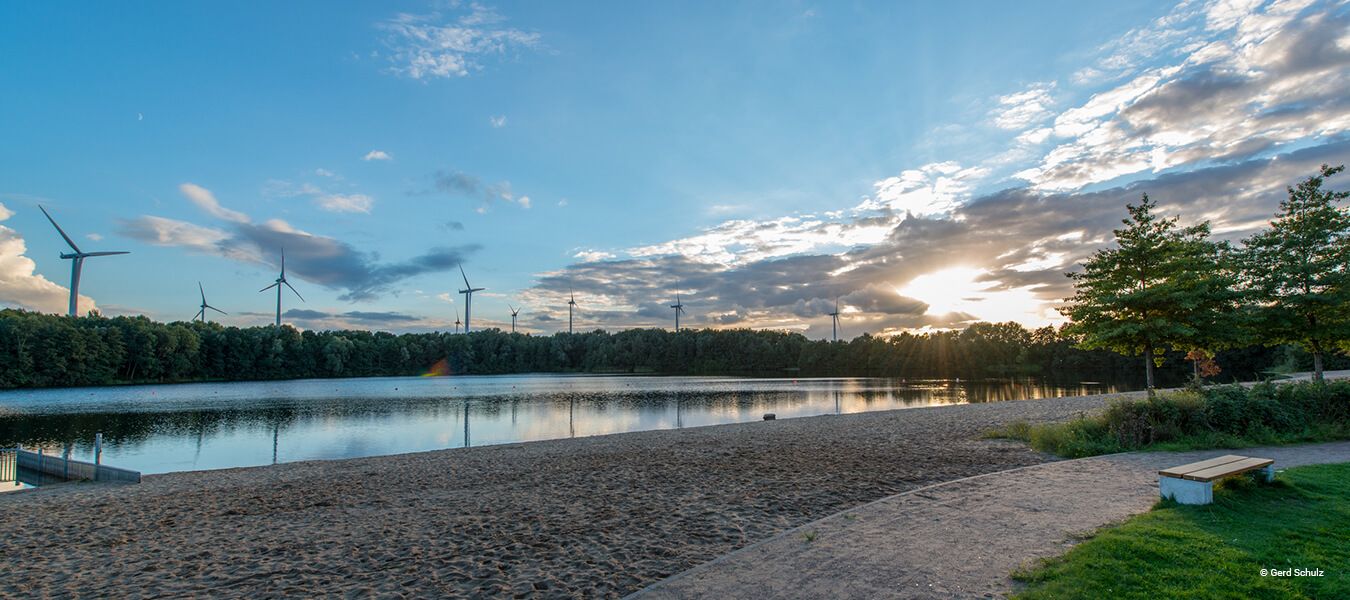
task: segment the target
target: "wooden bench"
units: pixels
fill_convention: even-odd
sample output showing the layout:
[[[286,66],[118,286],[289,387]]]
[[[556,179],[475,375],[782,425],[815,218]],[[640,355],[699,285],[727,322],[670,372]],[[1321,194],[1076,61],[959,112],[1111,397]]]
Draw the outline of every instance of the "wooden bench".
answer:
[[[1216,458],[1171,468],[1160,470],[1160,494],[1163,499],[1172,498],[1183,504],[1210,504],[1213,500],[1213,481],[1227,476],[1252,470],[1259,470],[1262,481],[1269,482],[1273,479],[1273,460],[1232,455],[1227,455]]]

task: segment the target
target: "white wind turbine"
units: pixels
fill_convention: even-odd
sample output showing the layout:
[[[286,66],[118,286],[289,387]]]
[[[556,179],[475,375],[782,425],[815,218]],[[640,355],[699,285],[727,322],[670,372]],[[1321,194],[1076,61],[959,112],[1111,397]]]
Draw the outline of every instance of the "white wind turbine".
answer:
[[[458,334],[460,329],[461,323],[458,312],[457,307],[456,310],[456,320],[454,323],[456,328],[454,333]]]
[[[679,318],[681,314],[685,313],[678,291],[677,292],[677,302],[669,307],[675,310],[675,332],[679,333]]]
[[[73,259],[70,291],[69,310],[69,316],[78,316],[77,306],[79,281],[82,268],[82,263],[85,258],[92,257],[125,254],[130,253],[126,251],[102,252],[82,252],[73,241],[56,223],[40,204],[40,209],[53,225],[75,253],[60,253],[61,259]]]
[[[838,301],[836,298],[835,308],[834,312],[827,314],[832,317],[833,341],[838,341],[839,317],[840,313],[838,307]]]
[[[482,291],[486,288],[472,288],[468,281],[461,264],[458,265],[467,288],[458,292],[464,294],[466,299],[466,309],[464,319],[464,329],[465,333],[469,332],[471,309],[471,305],[472,293],[478,291]]]
[[[194,317],[194,319],[201,318],[202,322],[206,322],[205,311],[208,308],[222,314],[229,314],[209,305],[206,300],[204,294],[204,289],[199,281],[199,290],[201,293],[202,304],[201,302],[201,310]]]
[[[511,310],[512,324],[512,333],[516,333],[516,322],[518,314],[520,311],[520,309],[516,309],[508,303],[508,306]]]
[[[574,293],[569,285],[569,290],[570,298],[568,303],[569,313],[569,334],[573,333],[573,307],[577,305],[575,301]]]
[[[276,286],[277,290],[277,300],[276,319],[275,323],[278,328],[281,323],[281,309],[282,285],[290,289],[304,302],[303,298],[285,278],[284,255],[284,247],[281,251],[281,263],[280,276],[276,279],[275,283],[260,290],[261,293]]]

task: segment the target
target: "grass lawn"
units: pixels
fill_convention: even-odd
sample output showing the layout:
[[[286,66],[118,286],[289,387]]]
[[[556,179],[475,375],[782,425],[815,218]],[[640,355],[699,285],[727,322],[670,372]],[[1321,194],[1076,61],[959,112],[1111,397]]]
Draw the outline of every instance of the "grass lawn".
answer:
[[[1220,482],[1213,504],[1202,506],[1181,505],[1171,501],[1160,501],[1150,512],[1103,529],[1062,556],[1013,575],[1029,586],[1014,599],[1241,599],[1350,599],[1350,463],[1291,468],[1277,473],[1273,485],[1256,485],[1250,476],[1238,476]]]

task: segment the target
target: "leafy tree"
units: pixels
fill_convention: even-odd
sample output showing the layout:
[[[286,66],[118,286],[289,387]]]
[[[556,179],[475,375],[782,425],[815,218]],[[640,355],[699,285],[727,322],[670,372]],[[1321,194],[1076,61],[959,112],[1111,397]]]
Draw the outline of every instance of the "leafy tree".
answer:
[[[1156,206],[1145,194],[1140,205],[1126,205],[1131,217],[1122,221],[1126,228],[1113,230],[1119,247],[1096,251],[1083,266],[1083,271],[1066,274],[1075,281],[1076,291],[1067,307],[1059,309],[1072,320],[1062,333],[1081,336],[1081,349],[1103,348],[1128,356],[1145,355],[1147,387],[1151,394],[1154,388],[1154,368],[1162,366],[1167,348],[1183,350],[1226,346],[1238,341],[1232,336],[1238,300],[1232,269],[1226,266],[1225,245],[1209,241],[1209,222],[1177,229],[1178,218],[1157,218],[1151,213]]]
[[[1289,198],[1282,201],[1270,228],[1245,241],[1244,264],[1245,283],[1252,290],[1259,305],[1257,314],[1261,339],[1268,344],[1297,343],[1314,356],[1314,379],[1323,380],[1323,352],[1350,341],[1350,226],[1350,213],[1334,204],[1350,194],[1322,189],[1324,179],[1344,170],[1344,166],[1332,167],[1323,164],[1320,176],[1312,176],[1295,187],[1287,188]]]

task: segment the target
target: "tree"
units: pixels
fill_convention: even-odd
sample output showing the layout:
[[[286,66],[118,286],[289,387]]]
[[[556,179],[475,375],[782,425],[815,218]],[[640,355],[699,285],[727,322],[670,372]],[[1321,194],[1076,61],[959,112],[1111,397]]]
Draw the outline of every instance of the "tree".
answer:
[[[1259,305],[1257,315],[1261,340],[1266,344],[1297,343],[1314,356],[1314,380],[1323,379],[1323,352],[1350,340],[1350,253],[1350,214],[1334,204],[1350,194],[1321,189],[1324,179],[1344,170],[1344,166],[1330,167],[1323,165],[1320,176],[1312,176],[1297,186],[1288,188],[1288,199],[1282,201],[1270,228],[1245,241],[1244,258],[1244,280]]]
[[[1119,247],[1096,251],[1083,266],[1083,271],[1066,274],[1075,281],[1076,292],[1069,305],[1059,310],[1072,320],[1062,333],[1081,337],[1080,349],[1104,348],[1127,356],[1145,355],[1146,385],[1150,395],[1154,388],[1154,368],[1162,366],[1168,346],[1178,350],[1211,349],[1234,344],[1239,294],[1225,245],[1209,241],[1209,222],[1179,229],[1175,226],[1179,218],[1161,219],[1151,214],[1156,205],[1144,194],[1141,205],[1126,205],[1131,218],[1122,221],[1127,227],[1113,231]]]

